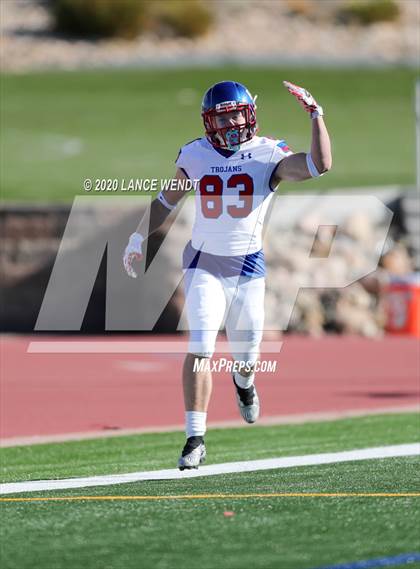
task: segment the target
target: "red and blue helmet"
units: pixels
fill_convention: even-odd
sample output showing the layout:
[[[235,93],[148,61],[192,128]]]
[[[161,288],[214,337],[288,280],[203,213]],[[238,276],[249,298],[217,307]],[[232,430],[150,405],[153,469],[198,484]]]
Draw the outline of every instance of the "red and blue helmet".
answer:
[[[241,144],[252,139],[258,129],[256,118],[256,109],[255,100],[245,86],[239,83],[231,81],[224,81],[215,84],[208,89],[204,96],[202,104],[202,114],[206,135],[208,139],[214,146],[225,149],[234,150],[238,149]],[[234,111],[242,112],[245,121],[244,125],[228,126],[221,128],[217,126],[216,117]]]

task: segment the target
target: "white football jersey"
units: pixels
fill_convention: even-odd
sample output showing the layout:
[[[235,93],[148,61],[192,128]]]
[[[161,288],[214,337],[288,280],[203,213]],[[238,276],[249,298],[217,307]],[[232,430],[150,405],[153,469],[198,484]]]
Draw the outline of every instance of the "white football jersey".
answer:
[[[177,167],[183,170],[191,180],[199,180],[195,193],[196,214],[192,235],[192,245],[195,249],[216,255],[228,256],[245,255],[257,252],[262,248],[262,231],[264,219],[270,201],[274,193],[269,185],[270,179],[276,167],[281,160],[292,153],[284,141],[256,136],[251,140],[242,144],[239,150],[227,157],[213,147],[205,137],[193,141],[182,147],[176,162]]]

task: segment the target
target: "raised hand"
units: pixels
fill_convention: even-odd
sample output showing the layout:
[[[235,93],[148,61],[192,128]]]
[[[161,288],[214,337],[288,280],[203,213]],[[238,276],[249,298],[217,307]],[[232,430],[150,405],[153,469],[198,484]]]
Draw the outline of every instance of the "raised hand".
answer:
[[[284,85],[292,95],[296,98],[299,103],[311,116],[311,118],[316,118],[324,115],[323,110],[321,106],[317,103],[311,94],[307,90],[292,83],[287,81],[283,81]]]

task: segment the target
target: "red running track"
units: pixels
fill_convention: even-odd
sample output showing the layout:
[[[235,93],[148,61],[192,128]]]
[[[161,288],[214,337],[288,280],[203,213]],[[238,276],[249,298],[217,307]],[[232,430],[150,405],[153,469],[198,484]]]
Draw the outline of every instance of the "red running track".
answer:
[[[1,340],[1,413],[0,434],[2,438],[132,429],[169,427],[183,424],[183,404],[181,382],[183,354],[39,354],[26,352],[30,341],[47,340],[43,337],[3,336]],[[389,337],[379,341],[355,337],[329,337],[318,340],[302,337],[285,336],[280,354],[266,356],[277,360],[277,373],[259,373],[257,380],[264,418],[305,414],[387,409],[412,406],[418,404],[420,387],[419,370],[419,342],[412,338]],[[228,373],[222,372],[214,376],[214,389],[209,411],[209,422],[238,420],[238,415],[231,378]],[[82,341],[152,341],[157,343],[177,338],[157,336],[120,337],[99,338],[85,337]],[[81,341],[81,337],[59,336],[52,340]]]

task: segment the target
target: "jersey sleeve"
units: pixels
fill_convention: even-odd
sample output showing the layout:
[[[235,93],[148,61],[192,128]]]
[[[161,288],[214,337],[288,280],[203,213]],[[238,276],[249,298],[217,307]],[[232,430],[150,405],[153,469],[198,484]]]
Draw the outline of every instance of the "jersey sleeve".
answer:
[[[183,171],[185,175],[189,178],[190,177],[188,171],[188,152],[185,151],[185,146],[179,149],[178,155],[175,161],[177,168]]]
[[[278,162],[279,162],[285,157],[293,154],[293,152],[290,148],[285,140],[279,140],[276,145],[275,150],[275,156],[278,157]]]
[[[194,162],[194,151],[196,147],[197,143],[200,139],[199,138],[191,141],[186,144],[180,149],[177,157],[175,163],[178,168],[183,171],[186,176],[191,179],[193,178]]]
[[[270,163],[271,161],[272,167],[271,174],[269,180],[269,187],[271,191],[275,191],[276,188],[272,187],[273,176],[276,169],[279,164],[284,158],[293,154],[293,152],[290,148],[285,140],[282,139],[275,142],[273,153],[272,152]]]

